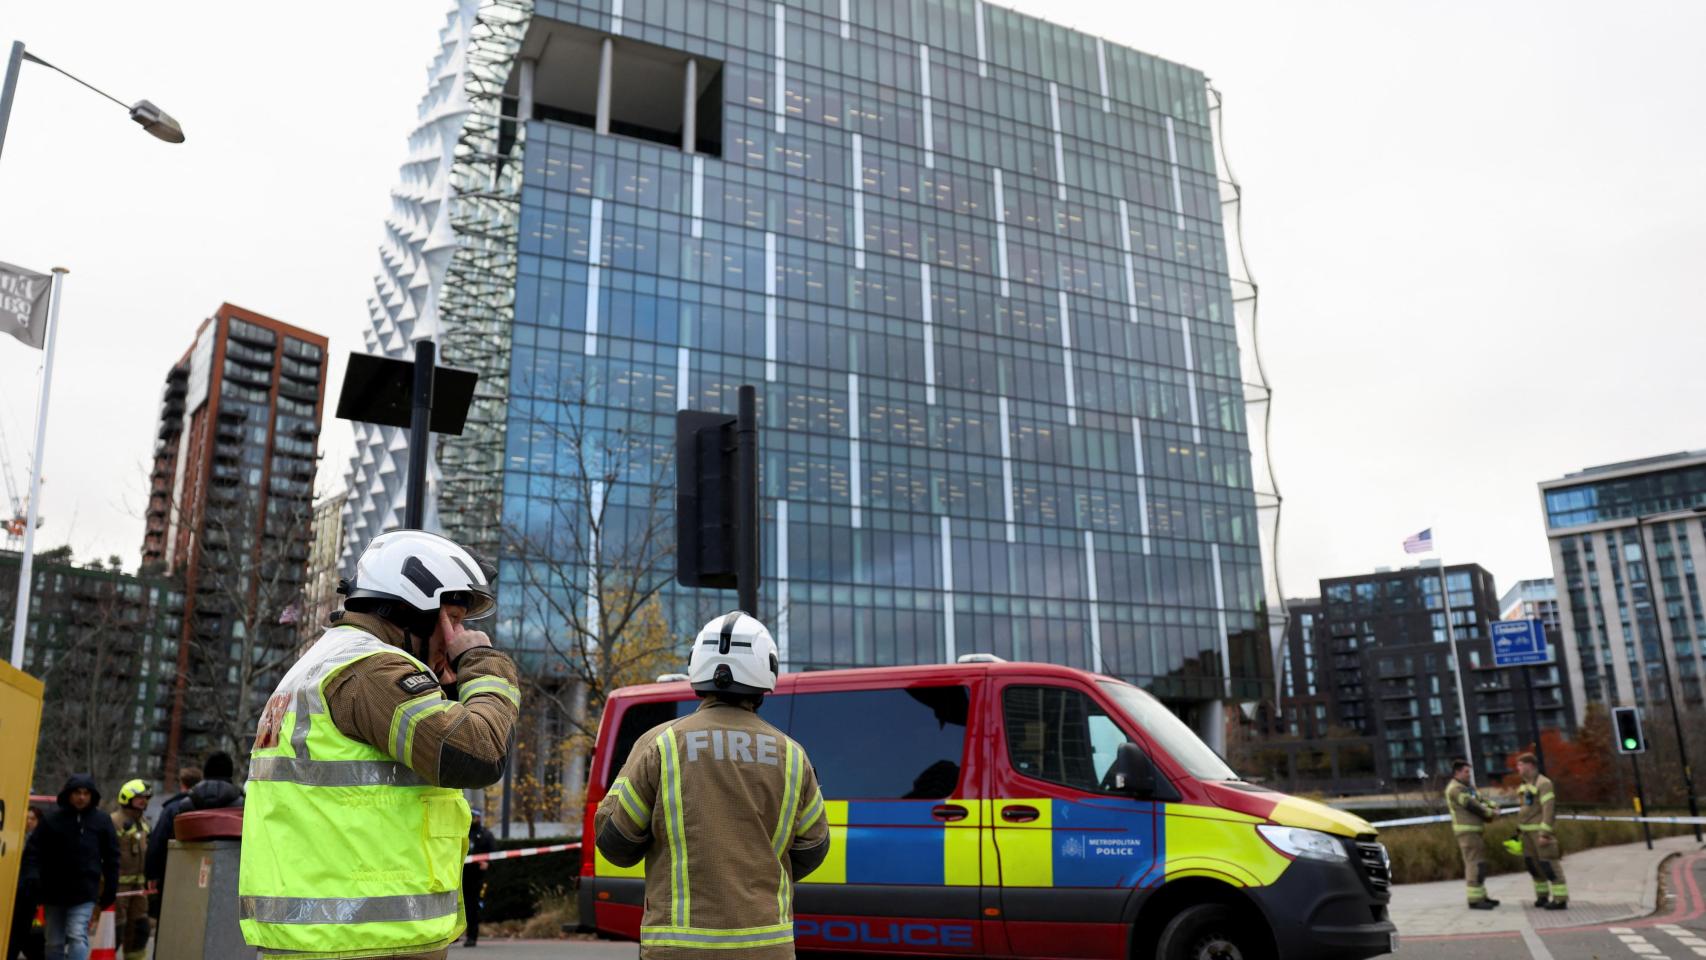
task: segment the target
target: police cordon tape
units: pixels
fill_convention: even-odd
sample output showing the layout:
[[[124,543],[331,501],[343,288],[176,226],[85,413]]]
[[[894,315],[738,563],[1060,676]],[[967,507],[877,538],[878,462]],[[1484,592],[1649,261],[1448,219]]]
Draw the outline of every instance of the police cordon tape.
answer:
[[[474,863],[539,855],[581,849],[582,843],[576,842],[510,850],[470,855],[465,859],[464,863]]]
[[[1559,814],[1554,819],[1563,820],[1610,822],[1675,824],[1681,825],[1706,824],[1706,817],[1660,817],[1638,816],[1610,816]],[[1369,825],[1378,828],[1384,828],[1449,822],[1452,817],[1448,814],[1435,815],[1373,822]],[[1510,807],[1499,810],[1500,815],[1509,815],[1517,812],[1520,808]]]

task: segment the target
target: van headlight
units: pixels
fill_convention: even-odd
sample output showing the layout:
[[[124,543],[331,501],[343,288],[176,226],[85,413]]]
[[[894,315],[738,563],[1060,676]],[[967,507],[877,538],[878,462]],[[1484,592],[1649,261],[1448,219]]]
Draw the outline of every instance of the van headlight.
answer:
[[[1346,862],[1349,858],[1342,844],[1334,837],[1323,832],[1309,829],[1269,824],[1261,824],[1256,828],[1268,842],[1281,852],[1295,858],[1334,862]]]

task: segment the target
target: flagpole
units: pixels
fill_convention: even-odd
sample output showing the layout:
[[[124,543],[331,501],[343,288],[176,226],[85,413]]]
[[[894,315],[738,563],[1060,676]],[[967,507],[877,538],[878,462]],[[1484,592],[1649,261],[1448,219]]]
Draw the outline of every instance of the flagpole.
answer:
[[[1470,719],[1467,709],[1462,664],[1459,656],[1452,616],[1445,562],[1441,553],[1436,548],[1434,556],[1438,559],[1442,606],[1448,645],[1453,666],[1465,760],[1470,764],[1473,783],[1476,772],[1470,730]]]
[[[68,272],[67,268],[54,267],[50,292],[49,322],[46,337],[44,364],[38,402],[38,413],[32,463],[26,525],[20,569],[10,661],[14,668],[23,670],[33,562],[35,532],[38,520],[39,497],[46,436],[47,420],[64,277]]]

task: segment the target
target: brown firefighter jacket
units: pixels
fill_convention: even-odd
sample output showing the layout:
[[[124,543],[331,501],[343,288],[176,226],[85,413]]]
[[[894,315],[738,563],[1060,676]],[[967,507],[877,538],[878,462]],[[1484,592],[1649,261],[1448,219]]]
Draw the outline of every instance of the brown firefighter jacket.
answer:
[[[132,890],[141,888],[146,882],[144,866],[150,838],[150,825],[143,816],[131,822],[122,810],[116,810],[110,815],[118,838],[119,856],[119,882],[121,890]]]
[[[1498,807],[1481,797],[1475,788],[1452,779],[1445,791],[1445,798],[1452,820],[1454,834],[1481,834],[1486,824],[1498,816]]]
[[[1554,783],[1546,776],[1540,773],[1533,782],[1524,782],[1518,788],[1520,805],[1519,818],[1519,830],[1523,833],[1552,833],[1556,800]]]
[[[438,690],[438,681],[402,655],[378,654],[359,660],[333,677],[326,687],[328,714],[343,734],[389,751],[429,784],[463,789],[482,788],[501,779],[520,705],[516,668],[508,656],[490,647],[476,647],[462,654],[455,665],[457,688],[448,709],[413,712],[405,708],[430,690]],[[393,646],[405,647],[407,639],[402,629],[373,615],[346,613],[339,624],[354,626]]]
[[[648,960],[708,960],[735,957],[774,960],[793,957],[793,883],[819,866],[829,850],[830,836],[817,779],[803,749],[747,708],[708,699],[692,714],[646,732],[636,744],[595,815],[596,846],[613,863],[626,867],[645,860],[646,901],[641,930],[641,955]]]

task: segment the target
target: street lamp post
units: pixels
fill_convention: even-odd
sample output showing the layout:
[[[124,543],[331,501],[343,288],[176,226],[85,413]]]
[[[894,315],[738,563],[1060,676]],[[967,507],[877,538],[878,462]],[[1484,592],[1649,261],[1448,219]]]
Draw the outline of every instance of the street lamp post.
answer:
[[[132,119],[157,138],[170,143],[182,143],[186,136],[176,120],[146,99],[129,105],[65,70],[27,51],[22,41],[14,41],[9,54],[4,82],[0,89],[0,150],[3,150],[6,130],[22,62],[27,60],[58,72],[94,92],[126,109]]]
[[[1654,577],[1645,530],[1648,516],[1636,516],[1636,522],[1643,572],[1649,595],[1649,604],[1655,623],[1660,649],[1660,662],[1663,669],[1665,686],[1688,798],[1690,816],[1694,821],[1693,828],[1696,841],[1702,842],[1699,806],[1686,749],[1677,703],[1677,692],[1669,665],[1669,653],[1664,642],[1659,606],[1658,585]],[[1640,630],[1637,611],[1637,631]]]

